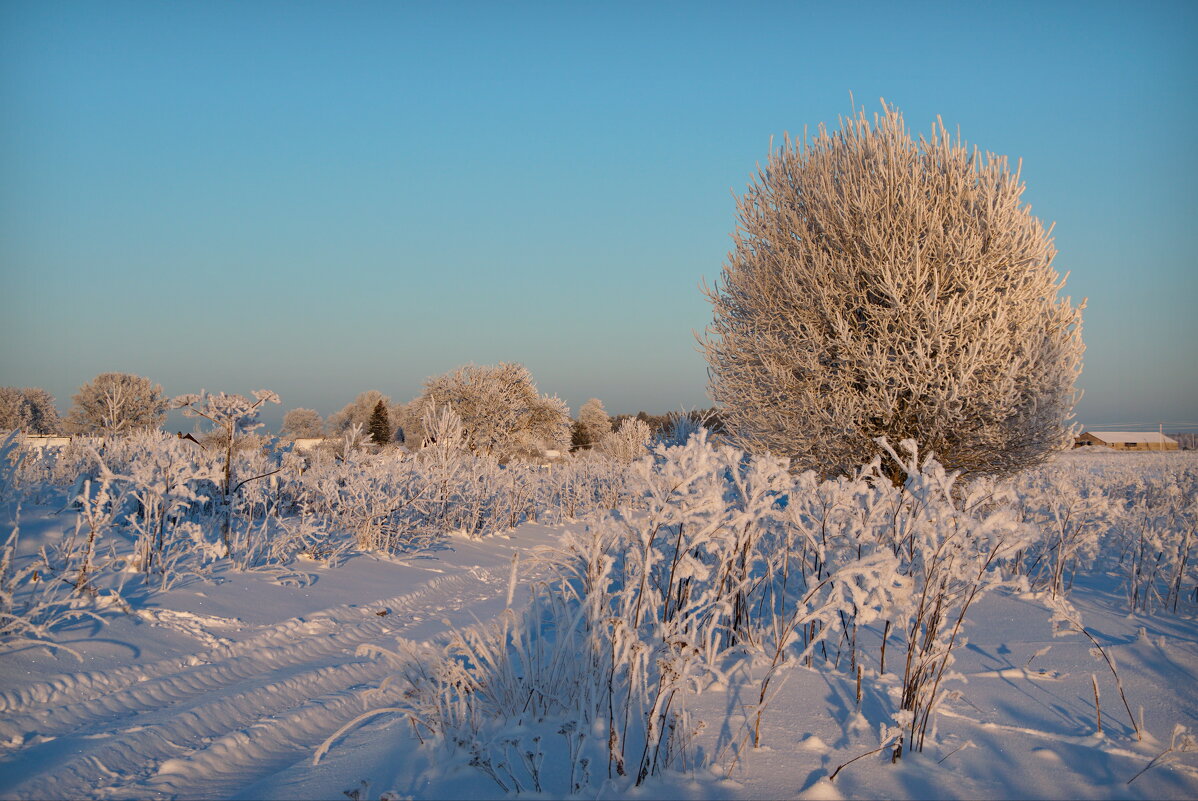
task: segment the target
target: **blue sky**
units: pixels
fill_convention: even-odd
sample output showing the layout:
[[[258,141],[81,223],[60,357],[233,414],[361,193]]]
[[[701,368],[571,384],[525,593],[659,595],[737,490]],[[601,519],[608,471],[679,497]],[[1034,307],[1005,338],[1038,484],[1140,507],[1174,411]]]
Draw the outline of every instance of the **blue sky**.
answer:
[[[980,148],[1020,159],[1035,215],[1056,225],[1057,269],[1070,272],[1068,294],[1089,297],[1080,421],[1087,425],[1198,423],[1198,268],[1197,58],[1198,6],[1192,3],[818,3],[307,3],[39,2],[0,3],[0,382],[49,389],[65,411],[76,388],[100,371],[127,371],[159,381],[168,392],[277,390],[286,409],[305,405],[327,415],[369,388],[407,401],[428,377],[464,363],[524,362],[544,392],[560,394],[574,408],[595,395],[614,413],[707,405],[705,364],[693,338],[711,319],[699,282],[718,278],[735,222],[734,201],[775,139],[850,112],[849,93],[872,113],[881,97],[903,110],[909,128],[925,131],[937,115]]]

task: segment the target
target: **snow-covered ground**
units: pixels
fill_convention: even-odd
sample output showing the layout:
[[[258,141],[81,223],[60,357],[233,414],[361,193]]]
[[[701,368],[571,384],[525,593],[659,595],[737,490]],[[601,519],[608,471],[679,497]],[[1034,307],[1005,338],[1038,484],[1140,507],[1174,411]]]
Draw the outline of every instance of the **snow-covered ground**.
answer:
[[[276,783],[301,776],[330,783],[316,797],[340,796],[339,777],[327,766],[311,768],[313,752],[337,728],[363,711],[386,704],[393,694],[377,688],[394,670],[385,659],[355,656],[361,645],[393,646],[396,637],[435,641],[453,627],[463,628],[494,616],[505,607],[513,554],[552,539],[553,529],[528,524],[515,533],[481,542],[453,537],[435,554],[403,559],[356,555],[339,568],[301,562],[282,584],[276,571],[218,572],[212,579],[158,594],[133,614],[112,615],[103,627],[91,621],[63,629],[57,639],[83,658],[37,646],[0,654],[0,795],[7,798],[246,797],[256,785],[266,797],[280,797]],[[25,530],[38,528],[26,513]],[[39,528],[53,528],[48,514]]]
[[[287,565],[238,570],[225,563],[163,591],[125,594],[129,607],[105,609],[102,624],[89,620],[54,629],[51,639],[79,655],[31,644],[0,649],[0,798],[502,798],[506,792],[462,750],[431,737],[404,710],[409,687],[393,652],[399,643],[442,645],[525,606],[532,586],[550,575],[536,554],[588,529],[587,522],[551,525],[528,523],[481,539],[449,535],[437,549],[405,556],[352,553],[339,568],[304,558]],[[857,631],[862,660],[860,704],[856,676],[845,666],[793,660],[778,674],[763,718],[761,746],[750,747],[747,728],[767,666],[760,654],[735,661],[725,676],[700,680],[684,700],[695,730],[692,752],[636,787],[628,776],[602,780],[607,768],[595,763],[579,797],[680,798],[1198,798],[1198,752],[1181,753],[1183,739],[1171,740],[1176,725],[1198,730],[1198,619],[1188,598],[1180,610],[1129,613],[1123,576],[1098,570],[1075,575],[1068,597],[1089,632],[1113,660],[1140,733],[1128,718],[1111,670],[1089,639],[1078,630],[1054,637],[1047,594],[1005,586],[982,596],[968,612],[965,641],[958,642],[947,693],[934,713],[927,746],[892,763],[893,744],[881,748],[880,733],[893,723],[901,681],[900,650],[892,635],[888,672],[878,672],[882,628],[873,622]],[[516,751],[526,750],[537,770],[512,769],[527,797],[569,796],[576,764],[532,726],[508,721],[501,733]],[[21,511],[22,552],[70,535],[73,515],[58,505],[26,505]],[[1103,731],[1099,734],[1094,685],[1099,690]],[[608,730],[598,727],[587,735],[601,742]],[[1172,745],[1176,749],[1140,773]]]
[[[403,687],[378,688],[395,669],[387,658],[356,655],[361,645],[393,646],[397,637],[428,642],[495,616],[505,607],[512,555],[554,542],[561,528],[528,524],[509,534],[480,541],[452,538],[444,551],[401,560],[358,555],[337,569],[301,564],[303,584],[280,584],[269,572],[227,572],[160,595],[136,613],[63,630],[59,640],[77,650],[84,661],[36,646],[0,655],[0,796],[7,798],[334,798],[359,789],[364,797],[504,797],[498,786],[483,773],[418,742],[403,717],[383,712],[334,741],[317,765],[313,754],[330,735],[363,712],[392,705]],[[1198,795],[1196,759],[1167,762],[1126,783],[1167,745],[1172,724],[1198,725],[1198,624],[1191,618],[1127,616],[1102,580],[1076,585],[1072,596],[1091,630],[1116,659],[1131,708],[1144,716],[1145,741],[1136,741],[1105,665],[1093,657],[1084,636],[1053,638],[1046,607],[1034,598],[998,592],[985,597],[970,615],[974,636],[959,656],[960,692],[939,713],[935,748],[890,764],[889,749],[847,766],[832,784],[826,778],[837,766],[878,746],[877,729],[891,707],[871,696],[894,689],[897,679],[873,681],[858,711],[851,677],[796,666],[769,708],[762,748],[747,751],[733,768],[674,773],[628,794],[634,797],[744,798],[813,797],[876,798],[1191,798]],[[700,694],[692,710],[714,736],[742,702],[734,687]],[[1102,689],[1105,734],[1097,734],[1091,675]]]

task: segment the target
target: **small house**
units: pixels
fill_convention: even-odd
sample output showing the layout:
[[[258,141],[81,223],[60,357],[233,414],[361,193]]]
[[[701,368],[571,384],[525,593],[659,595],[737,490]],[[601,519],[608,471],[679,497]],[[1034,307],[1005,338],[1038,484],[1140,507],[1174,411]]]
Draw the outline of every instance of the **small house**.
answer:
[[[1177,441],[1158,432],[1087,432],[1076,438],[1074,448],[1098,446],[1104,446],[1116,451],[1175,451],[1179,449]]]

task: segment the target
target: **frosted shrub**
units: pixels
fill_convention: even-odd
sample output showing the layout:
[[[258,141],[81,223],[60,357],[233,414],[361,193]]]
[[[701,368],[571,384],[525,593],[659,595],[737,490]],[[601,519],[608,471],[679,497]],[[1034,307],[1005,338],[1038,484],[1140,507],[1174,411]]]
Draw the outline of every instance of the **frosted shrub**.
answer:
[[[563,594],[534,592],[531,602],[520,614],[509,609],[493,623],[479,629],[457,632],[443,653],[402,641],[400,652],[392,653],[408,686],[405,709],[417,738],[430,737],[464,753],[472,766],[487,774],[505,791],[533,790],[563,796],[578,792],[590,783],[592,763],[598,768],[602,742],[584,722],[603,694],[605,672],[595,669],[586,622],[569,608]],[[547,752],[553,756],[550,769],[544,769]],[[555,621],[551,636],[545,621]]]
[[[1198,509],[1198,474],[1178,470],[1163,475],[1159,481],[1137,487],[1118,519],[1117,533],[1121,535],[1120,560],[1130,610],[1150,612],[1161,607],[1175,612],[1187,589],[1193,594],[1198,591],[1197,551]]]
[[[190,547],[190,537],[180,540],[175,535],[175,526],[184,519],[191,509],[205,500],[202,490],[220,477],[213,461],[194,444],[160,432],[146,432],[130,436],[127,445],[136,448],[136,457],[128,459],[121,479],[127,483],[136,507],[126,518],[127,528],[135,539],[133,559],[133,567],[148,578],[156,570],[165,587],[172,572],[169,568],[179,546]]]
[[[301,480],[305,500],[302,505],[304,512],[319,521],[322,528],[349,532],[357,547],[363,550],[411,551],[426,548],[437,535],[424,525],[433,502],[433,478],[420,472],[410,458],[401,463],[390,463],[369,455],[350,453],[347,459],[310,469]]]
[[[103,440],[96,437],[74,436],[68,444],[60,448],[30,449],[19,451],[21,457],[15,468],[9,490],[14,498],[18,495],[35,504],[61,502],[63,493],[67,492],[84,477],[93,477],[97,472],[93,452],[103,447]]]
[[[75,653],[71,650],[48,642],[49,633],[53,627],[85,617],[95,617],[89,597],[78,591],[77,579],[88,574],[78,571],[78,549],[73,547],[59,560],[65,569],[56,574],[48,565],[51,557],[43,552],[40,559],[28,560],[18,565],[17,551],[20,535],[20,511],[14,487],[24,454],[19,451],[17,433],[13,431],[0,445],[0,501],[7,533],[0,549],[0,645],[15,646],[38,643]]]
[[[505,733],[512,724],[525,727],[543,746],[557,734],[572,770],[564,792],[578,792],[591,777],[638,783],[667,769],[695,763],[696,755],[690,742],[697,726],[689,718],[685,704],[732,641],[732,619],[738,613],[737,594],[747,592],[745,575],[758,554],[750,554],[742,572],[723,570],[742,541],[722,535],[735,526],[752,540],[756,521],[772,503],[766,494],[783,486],[787,473],[778,463],[747,468],[740,484],[746,497],[726,503],[725,470],[739,469],[742,453],[712,450],[702,435],[683,448],[665,449],[633,466],[646,512],[628,516],[615,512],[581,532],[567,532],[560,548],[541,556],[558,576],[523,615],[504,618],[499,626],[458,638],[446,656],[425,655],[404,670],[419,701],[412,713],[426,730],[468,754],[471,764],[489,774],[506,790],[537,785],[539,778],[506,755]]]
[[[1098,552],[1101,534],[1110,522],[1111,504],[1104,487],[1093,475],[1052,466],[1047,466],[1024,476],[1019,483],[1019,491],[1024,519],[1039,527],[1044,534],[1037,547],[1028,552],[1026,571],[1055,598],[1067,590],[1066,575],[1072,576],[1080,566],[1089,568]]]
[[[505,462],[515,459],[539,457],[545,450],[565,451],[569,449],[571,424],[567,407],[558,397],[539,395],[531,373],[521,364],[501,363],[495,366],[465,365],[445,374],[427,379],[423,394],[413,402],[413,410],[427,416],[428,410],[435,407],[449,407],[462,422],[465,444],[474,452],[488,454]],[[429,429],[424,427],[424,438],[428,439]]]
[[[1067,589],[1075,576],[1099,571],[1113,571],[1122,576],[1129,612],[1178,611],[1184,602],[1198,604],[1198,472],[1198,459],[1187,453],[1151,454],[1096,454],[1074,453],[1061,455],[1053,463],[1019,478],[1016,486],[1026,518],[1045,529],[1045,538],[1039,547],[1028,549],[1024,568],[1055,594]]]
[[[899,723],[905,725],[907,746],[922,751],[931,717],[942,695],[943,683],[954,660],[952,651],[964,643],[964,620],[969,609],[979,597],[1008,581],[1009,573],[1001,568],[1037,539],[1037,530],[1021,523],[1014,509],[1015,495],[984,482],[954,494],[956,478],[930,457],[920,463],[914,441],[904,441],[902,457],[883,441],[879,444],[908,476],[900,498],[905,512],[897,516],[888,544],[901,561],[898,572],[911,580],[911,591],[906,602],[895,609],[897,630],[905,637],[905,659]]]
[[[13,524],[0,551],[0,645],[14,646],[38,643],[73,652],[49,642],[50,632],[54,627],[83,618],[97,618],[89,598],[80,595],[72,584],[47,570],[46,560],[27,561],[22,565],[17,564],[17,548],[19,541],[19,527]]]
[[[670,446],[684,445],[691,437],[696,435],[700,430],[705,429],[703,417],[697,413],[684,413],[674,412],[669,414],[665,425],[659,435],[659,441]]]
[[[615,508],[635,508],[638,480],[623,465],[605,456],[544,467],[518,462],[501,465],[494,457],[469,451],[459,418],[447,407],[429,407],[423,428],[429,439],[416,455],[394,448],[374,453],[350,446],[338,454],[297,454],[271,445],[229,448],[227,439],[214,451],[160,432],[142,431],[117,438],[81,437],[59,451],[21,450],[14,444],[6,451],[4,501],[15,504],[27,500],[73,511],[78,527],[38,555],[8,562],[9,609],[24,609],[15,625],[52,626],[56,609],[94,608],[99,595],[137,574],[148,589],[166,590],[185,577],[201,577],[223,563],[238,569],[283,570],[300,555],[338,565],[352,549],[408,553],[437,548],[450,531],[480,537],[533,520],[549,522],[581,518]],[[223,421],[235,444],[248,440],[257,406],[272,399],[268,393],[255,402],[233,396],[196,396],[187,400],[214,421]],[[62,597],[67,608],[35,600],[39,598]]]
[[[618,429],[603,436],[599,441],[598,450],[603,454],[623,464],[627,464],[643,455],[650,440],[651,434],[648,424],[641,420],[634,418],[628,418],[623,421]]]
[[[920,463],[910,442],[903,456],[882,445],[909,477],[905,487],[894,487],[876,460],[855,477],[820,483],[812,473],[793,478],[785,461],[711,445],[702,429],[682,446],[660,446],[630,467],[631,486],[640,487],[637,511],[611,513],[580,530],[566,531],[560,546],[541,555],[557,576],[526,614],[459,638],[449,653],[410,656],[404,670],[420,703],[410,712],[423,731],[466,753],[471,763],[509,790],[534,785],[534,775],[508,755],[511,726],[545,740],[553,731],[568,732],[570,759],[618,782],[639,784],[668,768],[700,760],[693,739],[702,725],[690,718],[687,699],[715,679],[730,681],[746,659],[764,664],[756,680],[756,704],[746,709],[742,726],[724,743],[735,751],[749,740],[759,746],[761,727],[779,672],[823,654],[823,669],[839,670],[842,651],[849,654],[846,669],[859,668],[857,628],[885,620],[902,633],[906,647],[902,704],[896,715],[913,747],[922,747],[931,714],[943,692],[954,649],[964,643],[963,622],[972,602],[1005,579],[1001,566],[1030,540],[1030,534],[991,484],[955,498],[953,477],[930,458]],[[568,792],[577,792],[575,769]]]
[[[234,454],[237,449],[238,439],[246,437],[263,425],[256,420],[260,408],[265,402],[280,403],[280,397],[271,390],[255,390],[253,401],[239,395],[226,393],[210,394],[203,390],[197,394],[180,395],[171,402],[173,406],[182,410],[184,415],[206,419],[214,426],[223,443],[221,488],[221,498],[225,511],[225,515],[222,527],[222,538],[227,548],[230,544],[231,513],[230,506],[233,495],[246,483],[265,477],[270,473],[234,478]]]
[[[526,479],[536,485],[534,508],[539,519],[550,521],[571,521],[618,509],[629,510],[641,508],[639,481],[625,465],[593,451],[585,451],[580,455],[554,464],[546,469],[522,471]]]
[[[412,455],[399,450],[380,453],[350,452],[342,459],[316,459],[301,476],[280,472],[277,494],[286,509],[308,514],[322,530],[351,532],[359,549],[407,552],[434,548],[447,533],[456,531],[477,537],[508,529],[530,520],[554,521],[579,518],[617,505],[629,497],[627,471],[608,460],[570,461],[547,468],[516,461],[502,466],[494,456],[469,451],[457,414],[447,407],[426,408],[423,426],[427,439],[424,447]]]

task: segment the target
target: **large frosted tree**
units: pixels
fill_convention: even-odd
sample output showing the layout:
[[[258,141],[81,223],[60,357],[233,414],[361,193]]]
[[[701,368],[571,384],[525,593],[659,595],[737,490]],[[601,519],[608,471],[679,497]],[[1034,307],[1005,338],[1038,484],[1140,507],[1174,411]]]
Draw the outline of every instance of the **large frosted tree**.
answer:
[[[101,374],[82,386],[73,397],[73,404],[65,421],[65,428],[72,433],[108,435],[128,433],[135,430],[160,427],[165,420],[168,403],[161,386],[153,383],[150,379],[131,374],[110,372]]]
[[[52,434],[59,430],[61,423],[55,400],[50,393],[40,387],[0,387],[0,433],[16,429],[31,434]]]
[[[911,138],[899,112],[886,105],[871,121],[860,111],[830,134],[823,126],[810,142],[787,141],[770,155],[738,202],[739,226],[719,283],[706,291],[715,311],[704,341],[712,391],[730,436],[745,448],[793,457],[795,466],[830,474],[846,471],[878,454],[875,438],[914,439],[949,467],[977,473],[1004,473],[1034,464],[1067,444],[1082,355],[1080,307],[1059,295],[1064,283],[1052,267],[1055,252],[1050,235],[1021,200],[1024,185],[1003,157],[978,152],[950,136],[938,120],[927,137]]]
[[[318,412],[308,408],[299,407],[288,411],[284,416],[280,433],[287,439],[307,438],[318,438],[322,436],[323,428],[323,422]]]

